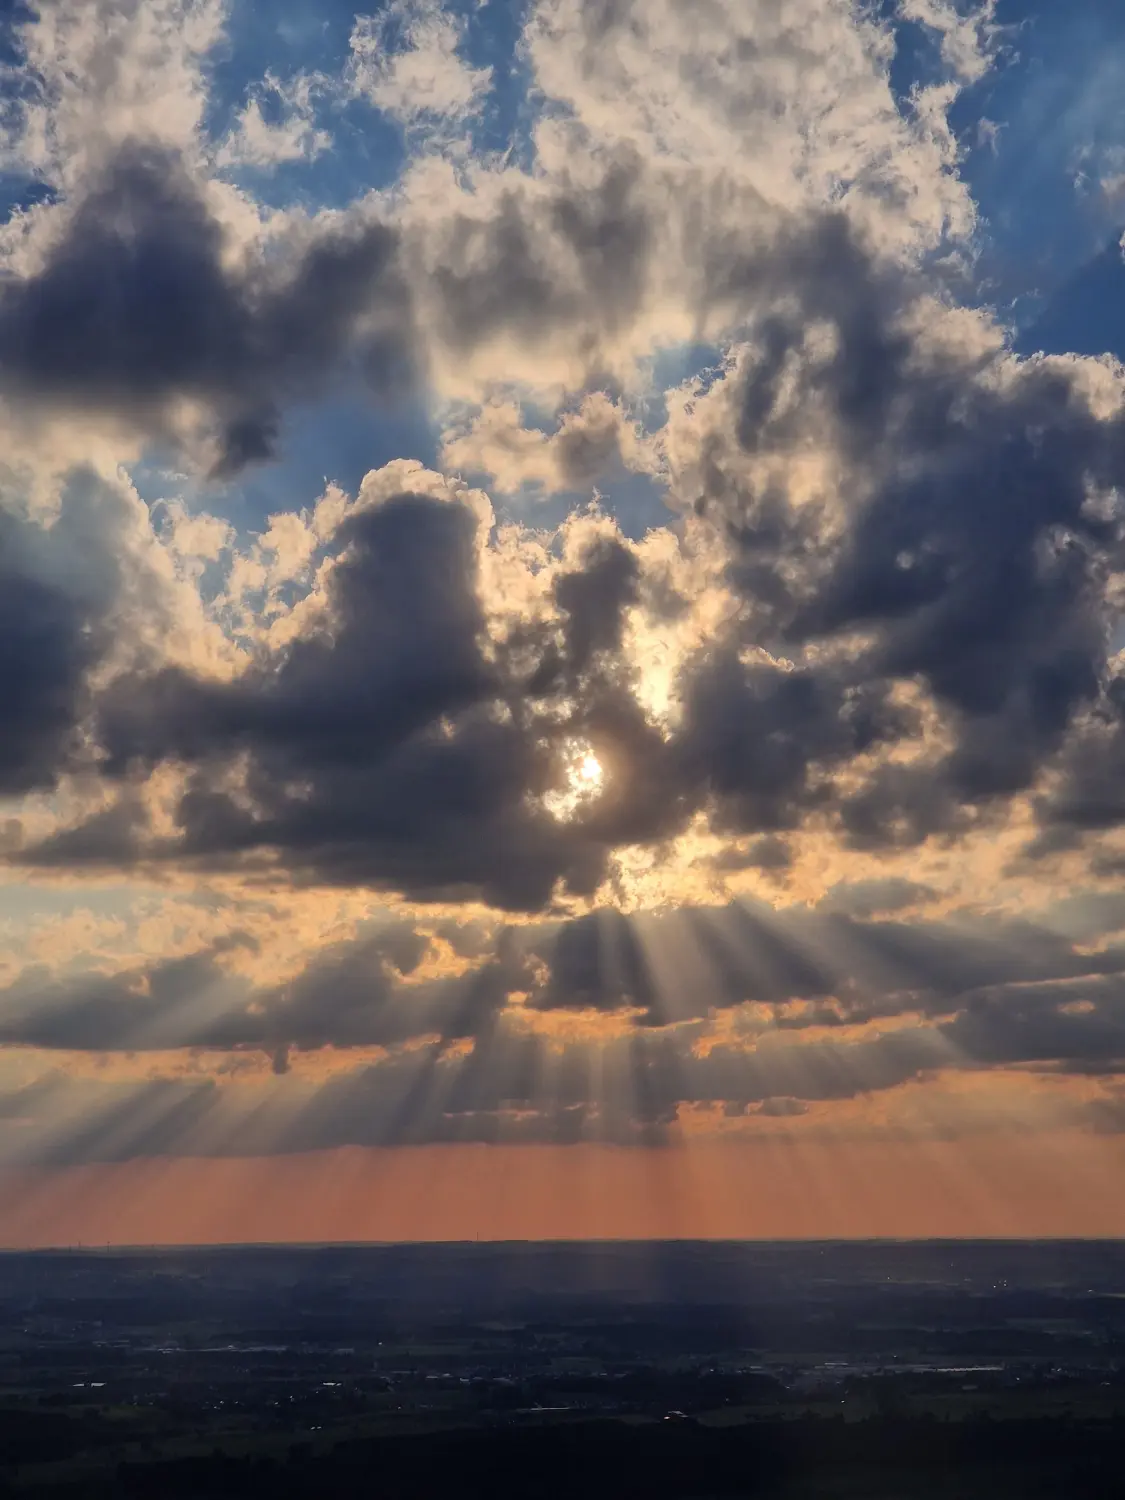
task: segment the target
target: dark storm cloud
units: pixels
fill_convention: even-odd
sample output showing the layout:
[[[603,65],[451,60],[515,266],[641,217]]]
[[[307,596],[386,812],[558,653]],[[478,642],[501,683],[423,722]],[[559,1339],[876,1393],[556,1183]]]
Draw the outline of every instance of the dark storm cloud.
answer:
[[[38,270],[23,279],[9,278],[0,291],[0,371],[8,393],[68,409],[96,409],[156,432],[166,432],[172,403],[185,399],[200,401],[213,415],[220,440],[218,467],[225,472],[271,453],[276,429],[276,401],[309,393],[335,362],[352,352],[383,380],[409,375],[408,299],[395,269],[398,235],[386,225],[370,224],[321,237],[281,270],[234,271],[224,262],[225,234],[199,189],[173,154],[135,143],[126,147],[77,203],[59,240]]]
[[[73,751],[76,727],[86,700],[86,674],[99,655],[97,638],[86,631],[81,606],[61,588],[23,572],[9,549],[4,518],[0,515],[0,716],[4,725],[0,740],[0,792],[12,795],[51,785]]]
[[[910,727],[910,717],[889,703],[886,688],[878,682],[853,684],[831,667],[791,670],[763,662],[745,662],[733,644],[716,649],[694,667],[685,683],[684,722],[675,747],[676,762],[687,784],[706,788],[713,799],[718,823],[723,830],[741,833],[772,833],[799,827],[810,810],[828,805],[833,795],[832,773],[863,753],[899,737]]]
[[[1021,987],[1010,986],[998,992],[972,996],[963,1011],[940,1027],[942,1034],[966,1056],[983,1065],[1028,1064],[1054,1064],[1057,1071],[1087,1073],[1092,1070],[1125,1073],[1125,979],[1114,977],[1087,979],[1076,983]]]
[[[842,216],[825,216],[789,240],[784,266],[752,259],[732,274],[735,286],[755,287],[763,303],[744,359],[712,440],[695,507],[724,527],[732,550],[730,579],[748,600],[743,637],[790,649],[868,636],[830,669],[848,684],[864,684],[878,718],[878,684],[922,680],[932,692],[954,737],[954,749],[916,778],[901,768],[881,770],[840,809],[847,836],[860,845],[920,842],[934,833],[958,832],[967,810],[1031,786],[1078,720],[1099,698],[1109,647],[1106,577],[1122,560],[1122,518],[1112,497],[1125,472],[1125,422],[1097,407],[1090,370],[1070,360],[1015,361],[1008,352],[949,322],[950,309],[918,298],[918,286],[862,249]],[[722,452],[781,460],[829,437],[845,463],[839,497],[849,521],[835,541],[815,506],[793,506],[782,487],[743,484]],[[801,753],[758,772],[783,810],[804,794]],[[814,324],[832,330],[820,349],[808,341]]]
[[[62,772],[78,763],[82,754],[80,727],[93,701],[89,675],[112,647],[112,614],[122,582],[120,553],[127,519],[118,497],[91,474],[78,470],[64,488],[58,514],[49,527],[18,518],[0,505],[0,793],[9,796],[52,787]]]
[[[603,875],[608,840],[566,827],[532,802],[550,786],[551,762],[543,731],[518,713],[519,689],[484,652],[484,616],[478,593],[475,517],[465,505],[404,494],[350,518],[338,536],[339,560],[329,583],[330,625],[230,683],[202,682],[181,669],[116,682],[101,703],[100,734],[111,772],[137,774],[168,758],[197,768],[178,811],[183,836],[172,852],[193,861],[218,864],[255,851],[272,851],[296,873],[327,881],[388,886],[427,898],[474,893],[501,907],[536,909],[547,904],[560,878],[579,890],[592,890]],[[581,656],[612,642],[621,584],[613,568],[574,585],[594,623],[571,641]],[[250,753],[249,804],[213,788],[210,771],[244,750]]]
[[[1042,831],[1040,841],[1028,852],[1044,855],[1080,842],[1085,836],[1121,826],[1125,821],[1125,677],[1116,663],[1099,704],[1069,743],[1060,759],[1057,778],[1036,803]]]

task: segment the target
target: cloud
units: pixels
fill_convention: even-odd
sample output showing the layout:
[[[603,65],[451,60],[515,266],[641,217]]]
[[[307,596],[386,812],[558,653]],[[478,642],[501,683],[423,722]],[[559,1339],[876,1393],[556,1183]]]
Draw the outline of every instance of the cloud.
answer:
[[[261,85],[252,92],[236,119],[235,124],[216,154],[216,164],[221,168],[243,167],[271,168],[282,163],[297,161],[311,162],[332,146],[332,136],[316,122],[316,100],[328,81],[311,74],[299,73],[286,81],[268,72]]]
[[[1091,1063],[1107,1073],[1119,1073],[1125,1062],[1125,987],[1117,977],[1066,985],[1035,985],[976,996],[967,1008],[942,1026],[942,1034],[964,1054],[981,1064],[1052,1064],[1060,1071],[1087,1072]]]
[[[179,665],[108,684],[94,718],[107,768],[134,776],[166,763],[191,768],[175,836],[146,854],[221,869],[261,860],[305,878],[358,882],[433,900],[460,894],[530,910],[598,889],[610,876],[616,847],[664,844],[702,813],[719,836],[778,835],[821,823],[854,848],[901,847],[965,833],[1039,779],[1099,696],[1108,661],[1109,579],[1121,531],[1111,498],[1121,456],[1120,379],[1111,366],[1072,359],[1018,361],[985,315],[958,312],[918,288],[916,277],[868,253],[839,214],[815,215],[737,273],[760,300],[757,324],[707,390],[685,402],[663,434],[672,498],[689,512],[677,568],[692,567],[727,617],[672,660],[670,718],[655,721],[646,701],[646,652],[690,607],[662,552],[628,543],[606,522],[559,564],[533,568],[483,511],[420,494],[367,495],[335,535],[295,522],[306,560],[331,537],[317,576],[331,626],[326,633],[318,606],[305,609],[257,666],[217,682]],[[231,300],[221,378],[236,388],[276,318],[301,346],[300,288],[330,251],[319,245],[269,316]],[[580,819],[552,818],[548,798],[570,745],[590,743],[609,769],[606,794]],[[190,349],[171,370],[182,385],[211,375]],[[370,276],[370,243],[332,251]],[[235,795],[223,782],[248,752],[250,777]],[[104,348],[90,350],[108,391],[117,375]],[[123,360],[120,378],[140,394],[139,370]],[[158,392],[160,371],[151,368],[145,394]],[[268,364],[276,383],[285,347]],[[82,372],[72,356],[58,378]]]
[[[33,1121],[6,1148],[57,1161],[112,1159],[172,1151],[204,1155],[449,1141],[658,1144],[671,1140],[686,1112],[716,1110],[728,1120],[799,1120],[817,1110],[892,1092],[939,1074],[975,1076],[995,1067],[1034,1069],[1042,1078],[1119,1076],[1125,1068],[1125,958],[1118,947],[1085,954],[1042,927],[963,916],[947,922],[863,922],[795,907],[778,913],[763,905],[627,918],[611,910],[557,926],[495,929],[485,951],[458,973],[432,974],[433,933],[404,922],[374,922],[350,941],[330,945],[282,984],[255,988],[229,966],[250,939],[238,933],[181,958],[104,975],[57,979],[31,969],[0,995],[0,1030],[8,1044],[65,1052],[148,1054],[154,1061],[140,1083],[104,1067],[98,1083],[54,1081],[4,1097],[0,1112]],[[648,1012],[642,1024],[602,1036],[589,1026],[591,1012]],[[261,1053],[269,1067],[229,1076],[214,1060],[222,1054]],[[553,1017],[587,1017],[585,1033],[556,1033]],[[174,1050],[196,1053],[196,1063],[175,1077],[167,1063]],[[327,1072],[308,1069],[320,1052],[333,1061]],[[1096,1110],[1086,1128],[1106,1128]]]
[[[450,977],[418,978],[415,972],[429,952],[430,937],[401,921],[369,922],[360,937],[324,947],[292,978],[272,986],[253,986],[233,961],[258,948],[257,938],[238,930],[182,956],[101,973],[54,977],[40,965],[26,969],[0,996],[0,1036],[5,1044],[51,1051],[112,1053],[257,1052],[288,1061],[293,1052],[388,1048],[430,1037],[445,1043],[487,1034],[513,990],[527,979],[502,939],[481,965]]]
[[[369,476],[359,505],[343,518],[321,570],[323,597],[301,630],[234,676],[210,679],[181,665],[117,676],[100,697],[96,733],[108,772],[119,778],[142,778],[160,765],[187,767],[191,775],[175,814],[179,834],[137,849],[133,856],[234,870],[248,858],[307,878],[388,888],[433,901],[475,896],[505,908],[535,910],[549,904],[557,887],[591,895],[604,878],[613,844],[674,833],[683,822],[693,788],[678,787],[667,746],[638,706],[620,664],[625,617],[640,604],[638,563],[631,547],[605,523],[556,568],[541,620],[485,610],[481,562],[488,529],[465,487],[448,486],[446,495],[380,493],[378,476]],[[573,743],[587,736],[603,747],[615,790],[582,815],[562,819],[549,809]],[[91,852],[96,832],[87,825],[73,835]],[[28,865],[41,857],[34,846],[21,856]],[[53,862],[58,840],[43,850]]]
[[[943,1055],[931,1037],[898,1035],[875,1045],[786,1045],[749,1055],[742,1049],[722,1048],[697,1059],[670,1039],[636,1038],[596,1049],[573,1045],[552,1056],[535,1037],[498,1036],[483,1052],[466,1055],[417,1048],[335,1077],[312,1089],[295,1074],[275,1075],[269,1083],[249,1085],[160,1078],[137,1084],[79,1084],[12,1099],[0,1107],[32,1117],[38,1127],[33,1145],[26,1132],[2,1141],[4,1158],[55,1164],[167,1155],[200,1156],[307,1151],[343,1145],[392,1146],[447,1142],[576,1144],[584,1140],[657,1147],[674,1138],[679,1110],[687,1103],[709,1107],[727,1098],[728,1115],[755,1112],[767,1118],[797,1117],[807,1104],[847,1100],[870,1089],[894,1088]],[[807,1100],[779,1108],[770,1089],[796,1087]]]
[[[1096,832],[1119,827],[1125,822],[1125,683],[1119,661],[1114,660],[1106,675],[1102,694],[1084,717],[1059,758],[1056,775],[1044,789],[1037,806],[1043,836],[1030,852],[1047,854]]]
[[[353,96],[364,98],[409,129],[461,128],[479,110],[491,85],[492,69],[470,67],[461,54],[466,24],[436,0],[393,0],[374,15],[357,15],[352,31],[347,81]]]
[[[731,543],[730,579],[746,599],[746,636],[773,651],[818,652],[818,678],[837,677],[842,703],[864,693],[863,732],[904,737],[911,731],[901,689],[924,682],[950,742],[947,753],[875,768],[866,785],[841,803],[842,824],[857,844],[917,842],[938,831],[954,832],[989,803],[1033,786],[1075,724],[1098,702],[1108,666],[1112,594],[1106,588],[1121,553],[1120,517],[1113,499],[1122,457],[1121,374],[1112,364],[1066,358],[1020,361],[1008,354],[988,319],[912,293],[909,281],[869,260],[842,225],[829,223],[805,245],[788,312],[762,311],[758,332],[670,438],[674,488],[691,504],[727,528]],[[793,782],[801,760],[783,756],[784,775]]]
[[[53,831],[24,851],[12,852],[16,863],[23,861],[41,870],[57,869],[75,871],[103,866],[116,867],[128,866],[138,858],[148,827],[147,809],[139,798],[126,793],[119,800],[75,825]],[[52,760],[44,756],[40,767],[49,774]]]
[[[114,660],[150,661],[171,647],[179,625],[196,626],[173,582],[154,565],[147,515],[130,486],[83,468],[71,472],[54,495],[54,513],[37,520],[28,515],[28,491],[9,473],[0,505],[0,711],[5,729],[0,741],[0,796],[53,788],[65,771],[92,766],[86,730],[88,715],[96,697],[95,679]]]
[[[1125,955],[1120,943],[1086,952],[1051,930],[1028,922],[963,915],[943,921],[865,920],[800,906],[775,910],[762,903],[626,915],[608,907],[568,921],[493,926],[472,958],[436,969],[433,924],[389,918],[366,922],[358,934],[317,948],[286,979],[254,984],[243,973],[242,956],[260,950],[259,937],[236,927],[178,956],[102,972],[51,974],[40,965],[25,970],[3,994],[3,1030],[7,1041],[46,1049],[122,1051],[198,1048],[265,1051],[391,1047],[420,1038],[489,1040],[498,1027],[551,1036],[554,1018],[594,1012],[625,1015],[647,1033],[664,1030],[699,1041],[698,1023],[717,1024],[730,1017],[742,1041],[917,1016],[938,1020],[963,1057],[984,1059],[983,1024],[1001,1029],[1010,1017],[1009,1046],[1018,1047],[1021,1026],[1034,1017],[1058,1021],[1061,1048],[1040,1055],[1060,1062],[1086,1055],[1067,1050],[1066,1038],[1096,1026],[1120,1004]]]
[[[339,552],[326,582],[329,628],[299,639],[238,680],[210,683],[171,668],[154,680],[120,679],[105,698],[101,734],[112,764],[126,770],[172,758],[198,768],[179,809],[182,856],[223,860],[244,851],[279,850],[287,863],[332,881],[385,884],[432,896],[481,888],[500,905],[542,904],[558,877],[582,874],[581,852],[528,797],[546,786],[546,765],[537,738],[497,711],[504,685],[485,649],[485,622],[477,589],[477,516],[463,503],[407,493],[349,516],[336,537]],[[208,785],[208,767],[250,751],[249,801]]]
[[[607,142],[636,152],[677,176],[690,194],[692,180],[740,188],[744,209],[769,204],[791,211],[842,199],[860,223],[878,218],[881,236],[901,249],[940,237],[947,227],[962,230],[971,222],[972,208],[962,185],[948,172],[947,149],[937,134],[898,110],[885,68],[893,52],[893,37],[872,15],[833,0],[806,0],[783,7],[750,7],[724,0],[690,11],[671,0],[616,0],[591,6],[579,0],[541,0],[528,18],[527,46],[538,84],[565,114],[562,140],[572,145]],[[796,120],[815,122],[811,129],[793,130]]]
[[[26,30],[41,76],[60,80],[42,107],[53,129],[79,132],[66,111],[95,105],[73,82],[78,58],[111,80],[126,69],[147,102],[153,79],[187,101],[166,130],[137,102],[73,179],[58,178],[58,200],[41,205],[14,247],[0,346],[16,395],[113,416],[124,426],[167,438],[195,409],[217,428],[217,473],[271,456],[282,406],[359,369],[379,396],[394,396],[421,371],[443,392],[492,401],[496,386],[524,379],[535,390],[584,396],[538,463],[583,484],[615,445],[625,464],[645,468],[642,444],[587,388],[636,377],[638,365],[664,343],[703,332],[716,337],[745,315],[747,288],[732,285],[731,274],[768,250],[787,214],[805,212],[850,181],[841,210],[896,255],[938,242],[953,208],[926,209],[931,227],[895,225],[907,185],[876,173],[928,149],[898,114],[882,73],[888,37],[822,0],[809,0],[809,25],[794,29],[719,8],[701,34],[665,5],[633,18],[652,39],[652,76],[643,83],[635,49],[571,54],[589,19],[545,3],[528,20],[528,59],[556,112],[537,137],[534,168],[486,158],[465,174],[433,158],[414,163],[376,221],[367,201],[304,222],[266,214],[207,178],[208,155],[267,163],[324,145],[312,111],[321,75],[265,80],[284,108],[285,120],[267,128],[255,93],[226,142],[208,143],[202,135],[203,60],[222,32],[220,11],[168,0],[100,72],[92,60],[132,11],[102,4],[81,23],[61,4]],[[407,109],[449,118],[475,101],[484,74],[465,70],[453,49],[458,23],[429,1],[420,7],[393,6],[356,24],[350,87],[398,90]],[[780,88],[789,109],[795,60],[846,74],[831,85],[855,93],[857,114],[824,129],[824,164],[779,151],[777,181],[752,180],[745,144],[753,88]],[[685,63],[688,93],[709,84],[703,119],[685,119],[684,157],[646,127],[615,128],[602,100],[608,57],[619,56],[640,101],[679,47],[704,70],[709,48],[720,61],[717,78],[698,78]],[[912,195],[960,191],[946,161],[934,155],[910,167]],[[68,163],[80,155],[69,134],[58,150]],[[588,133],[596,118],[604,141],[592,150]],[[624,5],[611,24],[627,34]],[[820,179],[830,160],[834,186]]]
[[[652,443],[643,436],[624,411],[604,393],[590,393],[576,411],[564,414],[553,433],[524,425],[522,413],[515,403],[496,401],[486,405],[464,429],[450,428],[443,436],[442,463],[446,469],[484,475],[500,493],[513,493],[526,485],[537,486],[549,493],[584,490],[615,469],[651,473],[659,463]]]
[[[800,1117],[808,1112],[806,1105],[800,1100],[782,1096],[782,1097],[764,1100],[757,1108],[757,1114],[772,1118],[789,1118]]]
[[[174,158],[152,146],[128,145],[89,183],[39,267],[0,289],[0,357],[4,365],[3,385],[13,400],[46,403],[74,412],[92,411],[155,436],[173,437],[193,408],[216,428],[218,473],[270,454],[278,400],[304,392],[347,349],[378,382],[405,379],[410,362],[394,265],[397,237],[378,221],[327,235],[269,270],[260,262],[242,273],[230,266],[225,231],[192,179]]]
[[[3,544],[4,563],[0,568],[0,638],[5,643],[0,668],[0,693],[5,729],[0,756],[0,787],[9,794],[51,784],[77,749],[77,729],[84,710],[87,676],[99,653],[96,635],[87,630],[88,615],[79,600],[19,565],[13,556],[15,523],[5,518]]]
[[[3,858],[29,882],[122,877],[283,893],[326,887],[386,916],[357,934],[311,919],[299,960],[253,966],[257,928],[22,973],[0,996],[0,1043],[34,1053],[143,1054],[151,1076],[77,1094],[57,1084],[6,1105],[54,1122],[38,1140],[57,1154],[299,1149],[426,1140],[669,1141],[688,1111],[757,1129],[801,1129],[805,1115],[950,1071],[1094,1076],[1125,1059],[1111,883],[1120,875],[1125,728],[1119,629],[1125,536],[1125,372],[1110,358],[1020,357],[996,314],[968,306],[975,217],[949,121],[954,100],[987,70],[998,40],[992,9],[905,0],[895,13],[936,33],[944,74],[904,100],[891,86],[894,25],[842,0],[747,6],[734,0],[535,0],[515,56],[530,89],[469,59],[469,23],[428,0],[356,18],[341,74],[254,71],[232,126],[208,89],[224,13],[205,2],[59,4],[23,25],[5,160],[42,191],[0,236],[0,424],[13,453],[0,481],[0,784]],[[327,481],[296,509],[288,476],[243,473],[283,453],[293,408],[356,392],[392,413],[407,410],[439,437],[436,470],[407,453],[369,472],[354,495]],[[361,98],[403,126],[408,148],[399,180],[341,204],[325,120],[350,121]],[[307,161],[308,198],[270,209],[221,174]],[[1088,905],[1039,923],[1018,904],[1044,903],[1055,871]],[[642,474],[652,510],[629,534],[612,512],[616,492]],[[506,150],[476,148],[507,110],[519,118]],[[202,1055],[260,1070],[236,1085]],[[169,1053],[203,1077],[160,1076]]]
[[[279,851],[288,868],[434,898],[459,889],[508,906],[547,906],[559,885],[588,895],[608,877],[610,852],[624,844],[660,845],[702,812],[720,836],[777,835],[820,823],[853,848],[907,847],[972,831],[1037,783],[1104,695],[1121,524],[1114,497],[1124,454],[1121,376],[1111,365],[1074,359],[1015,359],[986,315],[963,313],[916,289],[915,278],[865,252],[838,214],[815,217],[755,266],[760,324],[708,390],[672,416],[665,439],[672,496],[690,515],[679,557],[697,567],[727,616],[672,665],[673,717],[655,722],[644,698],[646,648],[686,610],[685,595],[609,524],[562,565],[533,572],[473,511],[409,493],[355,513],[342,527],[324,576],[333,633],[290,636],[267,665],[217,685],[179,669],[112,685],[98,719],[108,765],[120,769],[181,761],[195,768],[175,854],[224,860],[252,851]],[[569,823],[550,819],[545,800],[567,744],[590,743],[611,773],[595,808]],[[210,769],[249,749],[255,770],[248,808],[206,784]],[[502,564],[509,583],[522,574],[524,609],[484,587]],[[508,876],[501,880],[488,851],[501,849]]]
[[[781,873],[787,871],[792,863],[792,852],[786,840],[776,835],[767,835],[752,841],[748,846],[729,845],[714,857],[713,864],[718,871],[735,871],[751,869]]]
[[[12,109],[5,114],[5,132],[0,138],[7,164],[64,190],[77,189],[88,173],[102,171],[128,140],[143,141],[154,151],[194,152],[207,102],[205,62],[223,38],[227,8],[222,0],[91,0],[78,6],[67,0],[41,0],[17,28],[18,64],[8,81],[17,83]]]
[[[912,906],[926,903],[938,894],[933,888],[899,877],[840,883],[829,890],[818,904],[819,909],[838,911],[861,919],[894,913]]]
[[[967,11],[958,7],[954,0],[900,0],[899,11],[903,18],[917,23],[932,30],[940,37],[942,57],[956,76],[968,83],[979,81],[990,69],[994,61],[996,36],[1000,29],[995,23],[996,0],[989,0]]]

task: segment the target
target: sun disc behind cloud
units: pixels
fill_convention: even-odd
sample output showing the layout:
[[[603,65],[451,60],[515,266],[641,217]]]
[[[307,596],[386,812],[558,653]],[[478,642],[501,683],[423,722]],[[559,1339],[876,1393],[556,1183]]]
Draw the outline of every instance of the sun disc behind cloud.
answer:
[[[543,804],[547,811],[559,821],[570,821],[598,798],[604,788],[605,770],[588,740],[570,739],[562,747],[560,757],[560,776],[558,786],[544,797]]]

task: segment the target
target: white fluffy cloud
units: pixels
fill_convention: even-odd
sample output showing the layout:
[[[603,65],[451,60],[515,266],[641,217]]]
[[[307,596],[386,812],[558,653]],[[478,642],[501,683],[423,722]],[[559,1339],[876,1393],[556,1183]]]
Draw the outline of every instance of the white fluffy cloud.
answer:
[[[976,82],[988,72],[994,60],[994,49],[1000,28],[995,24],[996,0],[983,0],[983,3],[959,7],[955,0],[900,0],[899,10],[903,18],[927,27],[938,35],[944,60],[957,77],[968,83]]]
[[[21,88],[3,151],[10,165],[31,171],[57,187],[74,190],[89,171],[99,169],[124,141],[139,139],[190,153],[195,149],[207,97],[204,61],[223,37],[227,6],[222,0],[45,0],[36,7],[34,20],[20,27],[20,40],[26,56],[11,77]]]
[[[299,74],[285,81],[268,73],[262,84],[250,94],[233,127],[216,154],[216,164],[223,168],[242,166],[265,168],[292,161],[312,161],[331,147],[331,133],[317,124],[317,96],[325,91],[326,80],[317,75]],[[276,101],[273,118],[268,117],[263,107],[270,98]]]
[[[479,108],[491,85],[491,68],[474,68],[462,57],[464,23],[442,4],[442,0],[392,0],[374,15],[357,15],[352,32],[347,80],[352,91],[410,129],[425,127],[438,131],[463,126]]]
[[[566,121],[563,149],[628,146],[650,162],[726,196],[744,220],[756,203],[789,210],[830,203],[842,204],[889,246],[904,249],[934,246],[946,232],[965,233],[972,225],[973,204],[950,168],[945,145],[929,127],[899,109],[887,76],[894,45],[888,28],[850,0],[775,0],[752,6],[725,0],[689,6],[670,0],[614,0],[594,6],[578,0],[538,0],[528,21],[528,48],[538,84]]]
[[[577,409],[563,415],[551,433],[526,425],[520,408],[513,402],[491,401],[463,427],[451,427],[444,435],[442,457],[444,466],[450,470],[485,475],[500,493],[512,493],[529,484],[550,493],[588,490],[603,476],[617,469],[654,473],[661,462],[655,445],[623,409],[602,392],[589,394]]]

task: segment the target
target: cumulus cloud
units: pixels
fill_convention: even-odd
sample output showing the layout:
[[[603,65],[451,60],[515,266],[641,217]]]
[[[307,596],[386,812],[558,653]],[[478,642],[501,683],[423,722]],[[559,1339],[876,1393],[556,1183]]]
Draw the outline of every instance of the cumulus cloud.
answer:
[[[442,463],[447,469],[486,476],[492,487],[502,493],[511,493],[528,484],[552,493],[585,490],[616,469],[651,473],[660,462],[654,444],[607,394],[595,392],[587,396],[577,410],[564,414],[552,433],[526,425],[519,407],[513,402],[494,401],[486,405],[463,429],[451,428],[443,435]]]
[[[567,113],[563,141],[605,142],[637,152],[677,175],[686,166],[691,174],[679,184],[690,191],[691,179],[739,191],[743,211],[766,204],[794,210],[841,199],[865,226],[878,218],[878,235],[899,250],[939,238],[948,228],[965,229],[973,213],[963,186],[948,171],[947,147],[940,136],[898,109],[886,71],[895,43],[871,14],[842,0],[803,0],[799,4],[749,7],[727,0],[688,10],[673,0],[617,0],[591,6],[579,0],[544,0],[532,9],[526,35],[539,86]]]
[[[347,347],[376,380],[394,384],[410,367],[395,267],[396,234],[379,221],[351,225],[272,265],[232,266],[225,232],[193,179],[176,158],[151,145],[129,144],[89,184],[36,269],[0,288],[0,355],[4,368],[2,386],[15,402],[52,403],[69,412],[92,412],[155,436],[173,437],[193,420],[214,427],[217,472],[269,456],[276,425],[276,401],[302,393]]]
[[[351,35],[348,77],[349,89],[407,127],[449,128],[463,125],[479,107],[491,84],[492,68],[473,68],[462,56],[465,23],[438,0],[392,0],[375,15],[357,15]]]
[[[730,604],[724,624],[681,654],[671,677],[675,714],[654,720],[642,688],[649,642],[685,611],[684,595],[608,523],[574,554],[524,576],[524,600],[490,594],[484,582],[512,557],[510,542],[466,505],[407,493],[358,510],[341,526],[323,575],[331,633],[316,623],[236,681],[209,684],[180,669],[117,683],[106,694],[98,729],[111,770],[180,762],[196,767],[196,783],[181,804],[181,855],[211,857],[270,849],[307,871],[432,896],[461,887],[509,904],[546,905],[558,883],[589,894],[606,878],[615,846],[665,841],[703,812],[719,834],[776,835],[818,821],[855,848],[900,848],[970,831],[1038,782],[1096,705],[1107,711],[1112,595],[1123,535],[1115,497],[1123,456],[1120,377],[1111,366],[1072,359],[1016,360],[985,316],[963,314],[928,296],[858,248],[848,227],[831,215],[802,231],[770,272],[790,310],[763,309],[763,325],[706,393],[686,403],[665,437],[672,494],[689,514],[679,559],[694,558]],[[567,744],[586,743],[609,775],[588,816],[553,821],[543,800]],[[206,767],[250,750],[254,772],[244,805],[205,787]],[[501,849],[508,895],[485,867]],[[800,268],[788,292],[782,266]]]
[[[1,139],[7,164],[62,189],[78,189],[86,173],[102,169],[127,140],[145,141],[152,149],[194,151],[207,101],[206,59],[223,38],[226,8],[222,0],[95,0],[79,5],[69,0],[42,0],[16,29],[17,62],[7,74],[15,96]]]
[[[191,586],[181,586],[157,545],[147,510],[122,475],[107,477],[88,469],[73,471],[55,494],[52,514],[28,515],[28,489],[9,473],[0,506],[0,706],[4,727],[0,756],[0,792],[6,795],[55,787],[64,772],[93,767],[87,720],[100,681],[117,666],[151,664],[179,651],[189,660],[192,646],[207,654],[204,617]]]
[[[623,614],[636,599],[637,564],[630,547],[610,532],[559,565],[539,622],[502,609],[485,610],[481,552],[490,519],[473,508],[473,492],[449,485],[444,493],[382,493],[373,475],[357,506],[343,518],[319,574],[324,595],[306,630],[231,677],[210,679],[181,666],[118,676],[101,695],[96,733],[109,773],[121,777],[144,775],[166,761],[192,770],[177,812],[179,836],[147,853],[226,866],[255,854],[330,882],[370,884],[433,899],[473,894],[505,907],[537,909],[550,901],[557,882],[590,894],[604,876],[609,851],[634,822],[650,835],[675,826],[678,804],[656,801],[664,745],[618,676]],[[560,753],[578,734],[606,739],[610,754],[651,758],[652,767],[621,765],[619,793],[585,818],[559,819],[544,801],[558,783]],[[241,779],[230,790],[214,773],[225,765]]]
[[[534,166],[487,158],[463,170],[429,156],[407,171],[395,202],[376,210],[366,201],[304,223],[266,216],[207,178],[207,159],[266,164],[324,147],[312,100],[335,85],[312,73],[265,81],[283,106],[281,122],[266,125],[259,89],[224,142],[209,146],[203,131],[204,59],[221,35],[221,12],[183,0],[146,12],[146,24],[114,51],[113,39],[132,11],[107,3],[78,15],[61,2],[25,29],[29,73],[48,82],[44,117],[61,137],[54,156],[83,170],[72,179],[50,167],[57,200],[42,204],[11,244],[4,356],[17,395],[93,407],[165,437],[197,407],[218,427],[219,467],[231,468],[270,455],[280,402],[306,396],[345,370],[371,377],[376,393],[399,393],[410,371],[425,371],[443,393],[487,401],[513,380],[555,395],[614,380],[635,381],[641,365],[663,342],[730,331],[755,299],[755,263],[772,251],[788,217],[838,199],[849,220],[891,254],[911,256],[970,223],[953,202],[963,192],[947,162],[897,109],[884,77],[888,36],[830,0],[811,0],[807,26],[717,8],[706,27],[688,26],[675,7],[620,8],[604,18],[619,46],[581,45],[594,13],[544,3],[528,19],[527,57],[552,110],[537,134]],[[349,88],[390,89],[413,109],[450,119],[478,96],[484,74],[463,69],[453,45],[460,25],[431,3],[392,7],[356,23]],[[644,468],[637,439],[603,408],[579,405],[531,476],[588,472],[597,449]],[[652,84],[673,65],[688,80],[682,136],[673,151],[659,128]],[[825,104],[816,154],[793,156],[793,115],[814,77]],[[85,67],[116,92],[96,132],[71,110],[102,108],[74,78]],[[757,132],[777,113],[789,146],[766,151]],[[614,123],[605,95],[640,101],[638,119]],[[162,90],[183,102],[158,129],[148,109]],[[840,113],[826,102],[837,90],[852,102]],[[752,165],[770,159],[778,165],[768,181]],[[614,58],[624,73],[602,76]]]

